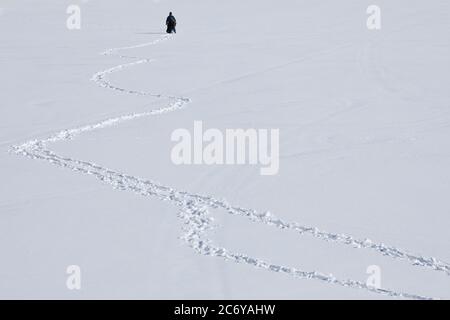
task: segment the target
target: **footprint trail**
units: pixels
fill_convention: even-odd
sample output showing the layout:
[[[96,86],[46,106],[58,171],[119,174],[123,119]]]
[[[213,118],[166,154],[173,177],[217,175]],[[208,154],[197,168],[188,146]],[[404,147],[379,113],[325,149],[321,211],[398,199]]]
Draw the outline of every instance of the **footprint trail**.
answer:
[[[247,264],[253,267],[287,275],[295,278],[316,280],[340,286],[364,290],[374,293],[395,297],[414,299],[433,299],[422,295],[387,289],[371,287],[359,281],[348,279],[339,279],[333,276],[316,271],[306,271],[298,268],[274,264],[242,253],[236,253],[214,244],[207,233],[215,227],[212,210],[222,210],[232,215],[245,217],[255,222],[304,235],[308,235],[332,243],[338,243],[356,248],[372,250],[380,254],[394,259],[403,260],[417,266],[441,272],[450,277],[450,265],[433,257],[423,257],[393,246],[373,242],[368,239],[356,239],[350,235],[333,233],[321,230],[315,227],[302,225],[296,222],[286,222],[267,212],[260,213],[254,210],[233,206],[226,201],[209,196],[195,194],[175,189],[169,186],[114,170],[89,161],[84,161],[56,154],[48,147],[51,143],[71,140],[83,134],[118,125],[141,118],[169,113],[185,108],[191,100],[185,97],[128,89],[117,86],[108,81],[107,76],[133,67],[153,62],[152,59],[124,55],[119,52],[152,46],[172,38],[169,34],[153,41],[133,46],[108,49],[103,55],[134,61],[121,64],[94,74],[90,79],[100,87],[126,94],[159,98],[169,101],[166,106],[144,112],[128,114],[75,128],[63,130],[43,139],[36,139],[11,147],[10,152],[33,159],[45,161],[56,166],[68,169],[78,173],[90,175],[118,190],[129,191],[144,196],[150,196],[175,205],[179,211],[178,215],[183,223],[183,232],[181,237],[187,245],[200,254],[220,258],[230,262]]]

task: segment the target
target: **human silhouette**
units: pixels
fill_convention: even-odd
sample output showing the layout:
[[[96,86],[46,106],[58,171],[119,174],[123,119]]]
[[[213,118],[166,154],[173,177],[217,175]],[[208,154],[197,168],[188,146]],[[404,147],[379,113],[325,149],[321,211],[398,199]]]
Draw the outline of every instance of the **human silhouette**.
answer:
[[[169,15],[166,20],[167,29],[167,33],[176,33],[176,23],[177,23],[175,18],[172,13],[171,11],[169,14]]]

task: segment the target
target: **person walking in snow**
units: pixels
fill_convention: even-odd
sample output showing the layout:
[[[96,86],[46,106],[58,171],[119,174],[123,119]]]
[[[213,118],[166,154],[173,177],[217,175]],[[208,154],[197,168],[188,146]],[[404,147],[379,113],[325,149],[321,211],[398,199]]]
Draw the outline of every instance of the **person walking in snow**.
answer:
[[[176,20],[171,11],[169,14],[169,15],[166,20],[167,29],[167,33],[176,33]]]

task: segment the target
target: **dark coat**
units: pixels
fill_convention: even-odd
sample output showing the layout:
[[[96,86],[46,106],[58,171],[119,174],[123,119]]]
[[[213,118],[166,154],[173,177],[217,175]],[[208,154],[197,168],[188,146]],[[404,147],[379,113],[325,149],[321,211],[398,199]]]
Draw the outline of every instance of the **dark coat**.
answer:
[[[175,17],[172,15],[171,15],[167,17],[166,21],[167,29],[167,33],[176,33],[176,25],[177,23]]]

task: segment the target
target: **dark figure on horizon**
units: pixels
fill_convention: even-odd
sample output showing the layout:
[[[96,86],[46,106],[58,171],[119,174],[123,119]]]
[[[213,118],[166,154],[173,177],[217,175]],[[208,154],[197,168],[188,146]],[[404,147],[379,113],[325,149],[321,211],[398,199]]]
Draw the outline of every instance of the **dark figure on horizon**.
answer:
[[[169,15],[166,20],[167,29],[167,33],[176,33],[176,20],[171,11],[169,14]]]

